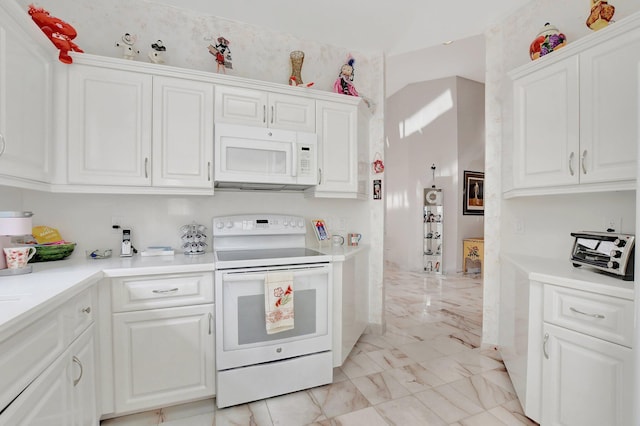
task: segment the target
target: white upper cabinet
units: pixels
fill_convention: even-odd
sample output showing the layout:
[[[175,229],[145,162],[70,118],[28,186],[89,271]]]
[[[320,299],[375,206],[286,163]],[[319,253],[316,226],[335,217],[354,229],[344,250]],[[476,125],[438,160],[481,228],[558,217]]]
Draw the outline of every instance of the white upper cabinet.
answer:
[[[364,119],[361,105],[324,101],[317,101],[317,121],[319,178],[318,185],[307,190],[306,194],[313,197],[342,198],[367,198],[368,166],[368,120]]]
[[[139,73],[84,65],[75,64],[69,68],[69,84],[68,99],[69,119],[68,158],[68,181],[72,184],[128,185],[147,186],[151,184],[152,90],[152,76]]]
[[[511,73],[514,83],[514,147],[513,152],[514,190],[523,190],[520,195],[595,191],[614,189],[631,189],[636,178],[637,160],[639,83],[638,66],[640,59],[640,17],[634,16],[575,42]]]
[[[211,188],[213,169],[213,100],[214,88],[212,84],[169,77],[153,77],[153,173],[152,182],[154,186],[173,187],[194,187]]]
[[[53,88],[52,63],[55,58],[53,54],[54,48],[49,52],[37,43],[34,37],[44,37],[44,35],[30,32],[24,27],[25,21],[31,21],[25,11],[21,10],[16,11],[17,6],[11,2],[1,2],[0,7],[0,178],[15,178],[41,182],[49,182],[52,174],[53,96]]]
[[[74,64],[69,70],[68,113],[70,117],[68,131],[68,183],[72,185],[92,185],[138,187],[152,187],[156,189],[203,189],[213,192],[213,119],[214,87],[211,83],[181,78],[150,75],[146,73],[84,64]]]
[[[636,179],[639,110],[638,106],[639,94],[640,33],[640,28],[623,34],[614,39],[587,50],[580,55],[580,160],[580,179],[581,183],[627,180]]]
[[[577,57],[571,57],[514,81],[515,112],[514,117],[514,158],[515,184],[519,187],[530,187],[579,183],[576,156],[579,150],[579,135],[578,74]]]
[[[244,124],[248,125],[308,132],[316,132],[315,100],[303,97],[243,88],[222,86],[218,85],[216,89],[215,102],[215,121],[221,123]]]

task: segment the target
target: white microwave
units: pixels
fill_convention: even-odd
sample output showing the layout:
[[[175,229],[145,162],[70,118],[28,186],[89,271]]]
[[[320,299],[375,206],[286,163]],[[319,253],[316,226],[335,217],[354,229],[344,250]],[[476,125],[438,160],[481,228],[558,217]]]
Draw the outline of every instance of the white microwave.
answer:
[[[313,133],[299,132],[286,130],[227,124],[215,124],[215,141],[214,145],[215,164],[214,179],[216,187],[251,189],[303,189],[317,184],[318,169],[317,164],[317,135]]]

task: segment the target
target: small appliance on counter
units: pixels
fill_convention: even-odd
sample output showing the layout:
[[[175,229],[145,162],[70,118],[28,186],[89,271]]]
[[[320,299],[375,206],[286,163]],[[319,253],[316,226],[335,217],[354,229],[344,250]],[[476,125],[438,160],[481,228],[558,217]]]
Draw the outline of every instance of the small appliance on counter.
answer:
[[[0,276],[25,274],[32,272],[32,268],[29,264],[19,268],[8,268],[7,262],[5,256],[5,248],[8,249],[12,247],[12,237],[19,236],[31,235],[32,231],[32,219],[33,213],[24,211],[0,211]]]
[[[206,239],[206,226],[193,222],[193,223],[185,225],[180,228],[182,243],[182,248],[185,255],[197,255],[204,254],[207,246]]]
[[[625,234],[606,232],[590,232],[585,231],[581,232],[570,233],[575,239],[572,250],[571,259],[574,267],[587,266],[620,278],[626,281],[630,281],[634,280],[634,266],[635,236],[630,234]]]

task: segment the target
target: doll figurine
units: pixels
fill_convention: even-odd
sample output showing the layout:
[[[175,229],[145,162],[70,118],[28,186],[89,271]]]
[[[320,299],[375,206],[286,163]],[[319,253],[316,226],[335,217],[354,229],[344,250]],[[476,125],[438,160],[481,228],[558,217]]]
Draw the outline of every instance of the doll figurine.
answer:
[[[231,54],[229,46],[230,42],[223,37],[218,37],[217,40],[218,44],[214,45],[209,45],[208,49],[211,54],[215,56],[217,65],[216,71],[218,72],[222,69],[223,73],[226,73],[226,68],[232,69]]]
[[[341,68],[339,76],[334,84],[334,92],[354,96],[359,96],[358,93],[353,84],[354,74],[354,64],[355,60],[349,55],[348,61]]]

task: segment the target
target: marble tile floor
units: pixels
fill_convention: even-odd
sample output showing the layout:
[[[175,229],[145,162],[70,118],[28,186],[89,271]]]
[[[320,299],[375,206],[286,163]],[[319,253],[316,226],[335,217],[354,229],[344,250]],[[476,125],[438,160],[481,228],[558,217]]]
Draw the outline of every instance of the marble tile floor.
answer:
[[[334,369],[334,382],[328,385],[219,410],[211,399],[103,421],[101,426],[207,426],[211,425],[268,426],[296,426],[309,425],[328,426],[429,425],[460,426],[537,425],[523,414],[511,382],[495,347],[481,347],[482,321],[482,279],[479,275],[465,276],[461,275],[439,276],[403,271],[387,266],[385,272],[387,330],[384,335],[364,334],[342,367]]]

